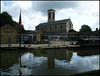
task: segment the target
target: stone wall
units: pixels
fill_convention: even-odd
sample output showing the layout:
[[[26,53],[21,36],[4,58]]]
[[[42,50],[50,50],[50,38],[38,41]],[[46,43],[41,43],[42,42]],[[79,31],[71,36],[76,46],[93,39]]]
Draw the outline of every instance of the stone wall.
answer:
[[[45,33],[50,34],[57,34],[66,33],[71,29],[73,29],[73,25],[70,19],[66,22],[61,24],[62,23],[53,25],[47,25],[49,24],[42,26],[38,26],[37,25],[36,30],[39,30]]]
[[[66,32],[67,32],[71,29],[73,29],[73,25],[70,19],[69,19],[67,23],[66,22],[66,26],[65,29],[66,27]],[[70,25],[70,26],[69,27],[69,25]]]
[[[54,34],[64,32],[66,31],[65,26],[66,28],[66,24],[57,24],[55,25],[51,25],[41,26],[37,27],[37,30],[41,30],[42,32],[51,33],[56,33]]]
[[[6,24],[8,25],[5,25],[0,28],[1,32],[1,44],[6,44],[10,43],[13,44],[17,43],[17,37],[18,39],[17,34],[17,30],[12,27],[13,26]]]

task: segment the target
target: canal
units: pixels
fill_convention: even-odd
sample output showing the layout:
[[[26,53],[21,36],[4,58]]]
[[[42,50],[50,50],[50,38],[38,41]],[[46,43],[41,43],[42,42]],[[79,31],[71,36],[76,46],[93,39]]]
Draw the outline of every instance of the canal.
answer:
[[[97,70],[99,69],[99,48],[97,47],[89,47],[87,48],[65,49],[57,49],[41,50],[8,50],[10,51],[6,50],[1,52],[1,65],[0,69],[1,75],[68,75],[76,73],[84,72],[88,71]]]

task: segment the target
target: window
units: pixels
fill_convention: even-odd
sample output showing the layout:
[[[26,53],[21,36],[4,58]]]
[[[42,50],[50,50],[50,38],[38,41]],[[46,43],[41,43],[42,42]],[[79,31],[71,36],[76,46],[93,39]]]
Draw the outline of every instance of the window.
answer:
[[[52,27],[50,25],[50,30],[52,30]]]
[[[49,17],[47,18],[51,19],[51,12],[47,13],[50,15],[48,15]]]
[[[60,29],[62,29],[62,25],[60,25]]]
[[[56,31],[57,27],[55,24],[55,29]]]
[[[44,28],[42,26],[41,30],[44,31]]]
[[[47,27],[45,27],[45,30],[47,30]]]
[[[71,29],[71,24],[69,24],[69,29]]]
[[[53,20],[55,15],[53,11]]]

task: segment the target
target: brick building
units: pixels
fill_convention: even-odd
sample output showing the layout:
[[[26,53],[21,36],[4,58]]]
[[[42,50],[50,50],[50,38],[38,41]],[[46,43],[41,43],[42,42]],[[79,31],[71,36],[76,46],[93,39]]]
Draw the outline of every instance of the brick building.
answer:
[[[40,23],[37,27],[36,25],[36,30],[40,30],[40,31],[50,35],[51,33],[51,35],[56,34],[56,35],[59,34],[64,34],[69,33],[67,32],[71,29],[73,29],[73,25],[70,18],[68,19],[61,20],[55,21],[55,10],[51,9],[49,10],[48,11],[48,22],[44,23]]]
[[[37,27],[36,25],[36,30],[40,30],[41,32],[47,34],[45,35],[57,36],[58,38],[58,35],[62,37],[63,36],[67,36],[68,38],[68,33],[70,29],[73,29],[73,24],[70,18],[68,19],[61,20],[55,21],[55,10],[51,9],[49,10],[48,11],[48,22],[44,23],[40,23]]]
[[[17,43],[17,30],[10,25],[8,24],[5,25],[1,27],[0,26],[1,36],[1,44],[6,44],[10,43],[13,44]]]

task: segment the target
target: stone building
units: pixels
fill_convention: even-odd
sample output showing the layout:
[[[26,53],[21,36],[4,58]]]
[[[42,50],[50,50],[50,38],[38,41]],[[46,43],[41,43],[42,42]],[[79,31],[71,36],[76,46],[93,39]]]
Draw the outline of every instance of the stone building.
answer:
[[[6,44],[10,43],[13,44],[17,43],[17,30],[10,25],[8,24],[5,25],[1,27],[0,26],[1,36],[1,44]]]
[[[55,10],[51,9],[49,10],[48,11],[48,22],[44,23],[40,23],[37,27],[36,25],[36,30],[40,30],[41,32],[46,34],[47,35],[53,35],[51,36],[55,35],[59,36],[57,35],[61,35],[66,36],[64,35],[68,36],[68,31],[71,29],[73,29],[73,24],[70,18],[68,19],[61,20],[55,21]]]
[[[68,37],[69,35],[69,40],[76,41],[77,39],[77,31],[73,30],[75,29],[70,29],[69,32]]]

